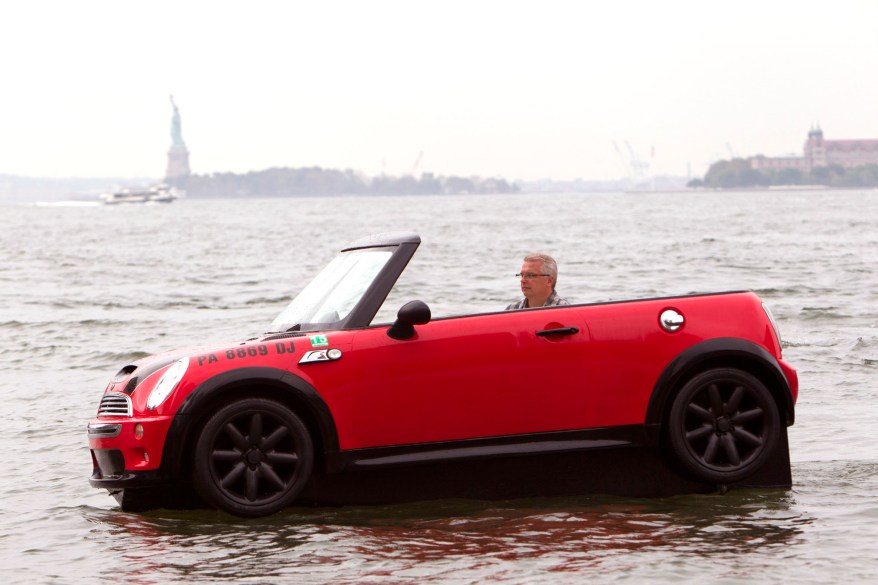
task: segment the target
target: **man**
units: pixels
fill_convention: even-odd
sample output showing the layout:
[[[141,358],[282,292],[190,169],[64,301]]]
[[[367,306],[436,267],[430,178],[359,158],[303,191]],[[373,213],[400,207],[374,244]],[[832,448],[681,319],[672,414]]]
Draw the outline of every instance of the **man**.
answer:
[[[506,310],[516,310],[570,304],[565,300],[556,294],[555,287],[557,280],[557,264],[551,256],[539,253],[533,253],[526,256],[519,275],[521,290],[524,295],[523,299],[506,307]]]

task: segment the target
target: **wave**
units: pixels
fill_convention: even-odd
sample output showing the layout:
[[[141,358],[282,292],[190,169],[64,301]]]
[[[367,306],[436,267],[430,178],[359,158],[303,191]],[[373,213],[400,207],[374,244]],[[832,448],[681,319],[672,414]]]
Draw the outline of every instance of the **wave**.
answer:
[[[99,201],[82,201],[71,200],[67,201],[55,201],[51,202],[43,201],[39,201],[32,204],[36,207],[98,207],[103,205],[103,203]]]
[[[810,307],[806,306],[801,308],[801,316],[803,320],[832,319],[851,319],[850,315],[838,312],[838,307],[834,306],[818,307]]]

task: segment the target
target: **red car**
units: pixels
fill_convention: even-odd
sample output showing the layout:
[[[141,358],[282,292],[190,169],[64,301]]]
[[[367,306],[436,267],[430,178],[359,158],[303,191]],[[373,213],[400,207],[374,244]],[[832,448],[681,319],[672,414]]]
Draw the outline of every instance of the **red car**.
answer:
[[[96,418],[88,423],[88,439],[94,465],[91,486],[108,489],[126,509],[135,509],[136,496],[190,486],[209,505],[240,516],[267,516],[293,503],[316,472],[324,475],[410,464],[638,446],[661,450],[669,464],[695,481],[727,486],[748,479],[786,444],[786,427],[793,424],[798,385],[796,372],[782,360],[778,330],[765,304],[751,291],[504,311],[432,319],[429,307],[418,299],[402,306],[394,323],[372,322],[420,243],[415,233],[374,236],[347,246],[292,302],[261,336],[227,345],[180,350],[147,357],[122,367],[104,391]]]

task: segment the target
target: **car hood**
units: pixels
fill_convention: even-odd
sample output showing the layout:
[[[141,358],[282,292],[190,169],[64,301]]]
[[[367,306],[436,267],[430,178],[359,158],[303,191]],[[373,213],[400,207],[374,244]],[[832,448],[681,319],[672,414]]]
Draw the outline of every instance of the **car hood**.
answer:
[[[120,369],[114,377],[111,384],[117,384],[129,379],[125,392],[129,393],[134,390],[138,382],[164,367],[184,357],[192,357],[205,353],[218,351],[239,345],[240,342],[181,348],[143,357],[127,364]]]

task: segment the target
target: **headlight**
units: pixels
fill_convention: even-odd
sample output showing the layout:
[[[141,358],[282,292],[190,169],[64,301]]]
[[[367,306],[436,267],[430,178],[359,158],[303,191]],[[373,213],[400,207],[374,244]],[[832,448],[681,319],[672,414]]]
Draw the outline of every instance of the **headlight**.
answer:
[[[171,393],[184,376],[189,364],[189,357],[184,357],[171,365],[162,376],[151,392],[147,400],[147,408],[150,410],[157,408]]]

